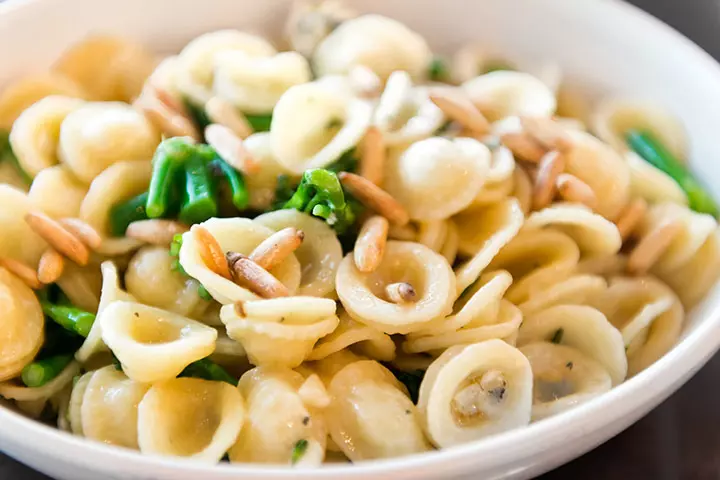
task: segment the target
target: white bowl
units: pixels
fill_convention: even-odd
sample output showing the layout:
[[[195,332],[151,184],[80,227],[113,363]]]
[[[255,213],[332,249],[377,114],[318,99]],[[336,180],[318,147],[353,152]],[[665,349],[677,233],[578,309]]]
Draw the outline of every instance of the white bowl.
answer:
[[[597,399],[568,412],[526,427],[467,445],[416,456],[303,471],[248,465],[207,466],[179,459],[151,457],[89,441],[52,429],[0,406],[0,450],[49,475],[64,480],[128,479],[207,480],[234,479],[344,479],[525,478],[540,474],[587,451],[626,428],[674,392],[713,355],[720,345],[720,289],[716,289],[690,316],[681,342],[654,366]],[[359,0],[354,2],[361,10],[377,12],[399,19],[425,35],[435,49],[448,51],[471,39],[523,58],[557,60],[570,82],[583,86],[593,95],[608,93],[641,97],[657,101],[676,112],[690,133],[693,167],[720,198],[720,172],[715,163],[720,154],[716,133],[720,120],[720,68],[706,53],[667,26],[628,5],[613,1],[572,0]],[[44,69],[68,45],[90,32],[111,32],[129,36],[163,51],[176,51],[197,34],[227,26],[277,34],[286,15],[289,0],[11,0],[0,5],[1,84],[21,74]]]

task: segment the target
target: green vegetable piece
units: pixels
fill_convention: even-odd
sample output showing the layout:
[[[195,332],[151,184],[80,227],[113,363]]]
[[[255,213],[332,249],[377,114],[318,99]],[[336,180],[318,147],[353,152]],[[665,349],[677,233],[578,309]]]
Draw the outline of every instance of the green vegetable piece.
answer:
[[[18,173],[24,183],[30,185],[33,179],[20,165],[18,160],[12,149],[9,139],[9,132],[0,129],[0,163],[6,161],[10,163]]]
[[[356,156],[356,149],[352,148],[341,155],[340,159],[324,168],[327,170],[337,173],[344,171],[349,172],[355,172],[357,168],[358,163],[358,159]]]
[[[120,361],[115,354],[111,352],[111,358],[113,365],[117,371],[123,371],[122,365]]]
[[[45,301],[40,301],[42,308],[45,315],[67,330],[75,333],[83,337],[87,337],[95,320],[95,315],[72,306],[55,305]]]
[[[204,285],[200,284],[198,287],[197,291],[200,298],[206,301],[211,301],[214,299],[213,298],[204,286]]]
[[[698,212],[710,214],[714,216],[718,215],[718,205],[707,191],[685,166],[681,164],[663,144],[650,132],[631,130],[626,133],[626,140],[628,144],[639,156],[652,165],[667,174],[678,183],[687,195],[691,209]]]
[[[483,71],[484,74],[490,73],[498,71],[514,71],[515,69],[509,64],[500,60],[496,60],[488,63],[484,66]]]
[[[212,123],[202,106],[198,106],[189,99],[187,98],[183,98],[183,103],[191,119],[198,130],[202,134],[207,126]]]
[[[189,225],[200,223],[212,217],[217,216],[218,211],[218,207],[214,197],[214,187],[205,160],[201,155],[193,154],[187,160],[185,164],[185,197],[180,212],[179,217],[180,221]]]
[[[450,76],[450,72],[446,61],[442,57],[436,56],[432,60],[428,68],[428,75],[430,80],[438,82],[444,82],[448,80]]]
[[[289,176],[285,174],[280,175],[278,175],[276,184],[274,201],[273,204],[273,209],[282,209],[287,201],[294,195],[294,187]]]
[[[291,464],[294,465],[301,460],[305,453],[308,447],[308,442],[305,438],[297,441],[293,448],[291,455]]]
[[[113,206],[110,212],[110,231],[113,236],[124,236],[129,224],[137,221],[149,219],[146,212],[146,205],[148,201],[148,191],[121,203]]]
[[[74,359],[74,354],[65,354],[46,358],[29,364],[24,367],[21,373],[21,377],[24,384],[30,388],[37,388],[46,384],[58,376],[70,363]]]
[[[560,328],[561,329],[556,330],[550,340],[552,344],[560,344],[562,341],[564,334],[564,329]]]
[[[169,254],[176,257],[178,256],[183,243],[183,234],[174,234],[172,242],[170,246]]]
[[[418,400],[420,387],[422,381],[425,375],[425,371],[419,370],[411,372],[407,372],[399,370],[389,365],[385,365],[401,383],[405,385],[409,393],[411,399],[416,405]]]
[[[188,159],[196,153],[195,146],[191,140],[185,137],[174,137],[162,141],[156,150],[153,160],[153,169],[146,206],[146,210],[148,218],[159,218],[166,214],[171,203],[172,191],[176,181],[177,174]]]
[[[252,128],[256,132],[266,132],[270,130],[272,119],[272,114],[264,114],[260,115],[244,114]]]
[[[224,368],[207,358],[205,358],[189,364],[179,376],[197,378],[214,381],[222,381],[237,387],[238,380],[228,373]]]
[[[233,205],[239,210],[243,210],[247,208],[249,203],[249,192],[245,183],[243,175],[222,159],[217,158],[210,164],[212,169],[221,173],[229,186]]]

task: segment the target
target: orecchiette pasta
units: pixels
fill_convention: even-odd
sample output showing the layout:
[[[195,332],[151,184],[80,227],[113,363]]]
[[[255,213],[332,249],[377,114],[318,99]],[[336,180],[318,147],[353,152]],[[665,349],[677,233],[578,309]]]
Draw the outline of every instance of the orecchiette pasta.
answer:
[[[333,354],[351,347],[367,357],[380,361],[392,361],[395,356],[395,345],[390,336],[353,320],[346,312],[342,311],[338,315],[339,323],[333,332],[319,340],[314,346],[312,351],[307,358],[308,361],[320,360]]]
[[[30,228],[25,221],[25,216],[36,207],[25,193],[7,185],[0,185],[0,205],[13,208],[0,208],[0,229],[2,233],[0,237],[0,256],[19,260],[31,265],[35,266],[47,246],[46,242]]]
[[[245,139],[243,143],[245,147],[249,152],[256,163],[257,172],[249,176],[245,179],[249,193],[249,203],[250,207],[258,210],[266,210],[270,208],[275,198],[276,189],[279,175],[290,175],[291,172],[277,162],[271,147],[271,139],[270,134],[266,132],[254,134]]]
[[[245,421],[246,412],[243,399],[238,390],[228,383],[192,378],[177,378],[154,384],[143,398],[138,407],[138,442],[140,450],[145,453],[182,456],[205,462],[217,462],[236,441]]]
[[[88,191],[87,187],[76,179],[65,165],[57,165],[42,170],[35,178],[28,193],[28,197],[35,206],[49,215],[57,218],[72,217],[78,217],[82,202]]]
[[[687,206],[688,199],[685,193],[677,183],[670,176],[648,163],[634,152],[630,151],[625,153],[625,159],[630,169],[631,177],[631,191],[634,196],[638,196],[652,203],[672,202]]]
[[[448,349],[430,365],[421,386],[418,407],[425,431],[433,444],[439,447],[447,447],[473,440],[530,423],[533,379],[530,364],[521,352],[499,340],[488,341],[467,346],[458,345]]]
[[[524,315],[530,315],[537,312],[556,305],[565,305],[569,304],[580,305],[587,304],[588,302],[604,292],[607,287],[607,283],[603,277],[597,275],[583,274],[577,274],[569,277],[563,280],[559,280],[546,288],[532,291],[529,298],[518,306]]]

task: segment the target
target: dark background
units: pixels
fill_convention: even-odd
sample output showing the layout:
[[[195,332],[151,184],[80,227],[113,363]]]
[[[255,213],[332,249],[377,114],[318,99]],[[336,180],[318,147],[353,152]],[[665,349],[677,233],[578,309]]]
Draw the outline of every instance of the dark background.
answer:
[[[683,388],[646,417],[627,430],[590,453],[552,472],[542,476],[540,480],[581,479],[615,479],[654,480],[720,480],[720,355],[718,355]],[[685,34],[714,56],[720,59],[720,0],[632,0],[631,2],[650,12]],[[45,476],[35,472],[0,453],[0,480],[49,480]]]

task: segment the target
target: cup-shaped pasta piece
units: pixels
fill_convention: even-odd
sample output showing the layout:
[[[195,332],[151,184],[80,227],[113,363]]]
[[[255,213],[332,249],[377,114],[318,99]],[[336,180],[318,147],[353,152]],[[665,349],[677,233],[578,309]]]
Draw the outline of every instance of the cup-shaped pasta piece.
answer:
[[[324,167],[335,161],[344,153],[359,143],[370,123],[373,109],[371,103],[355,97],[347,85],[333,81],[324,80],[297,85],[287,90],[281,97],[273,111],[273,118],[270,131],[271,147],[278,162],[286,169],[299,175],[308,169]]]
[[[525,345],[519,349],[527,358],[531,366],[534,380],[533,393],[532,421],[536,421],[551,416],[579,405],[610,390],[613,385],[609,374],[601,364],[581,353],[576,349],[567,346],[544,342],[537,342]]]
[[[471,257],[456,268],[457,288],[457,296],[476,281],[492,261],[504,247],[513,240],[520,230],[524,221],[524,215],[519,203],[516,199],[511,198],[491,205],[485,208],[473,209],[462,213],[453,219],[458,228],[459,246],[459,254]]]
[[[459,138],[452,140],[440,137],[432,137],[414,143],[404,150],[395,148],[387,160],[383,187],[405,207],[412,218],[418,220],[443,220],[465,209],[480,192],[489,169],[491,154],[487,147],[477,140],[469,138]]]
[[[597,275],[581,274],[577,274],[549,285],[547,288],[532,291],[529,298],[518,306],[524,315],[530,315],[550,307],[557,305],[583,305],[603,294],[607,288],[607,281],[602,277]]]
[[[373,328],[354,321],[346,312],[342,311],[338,316],[340,323],[334,331],[317,342],[306,360],[311,361],[320,360],[344,349],[350,348],[369,358],[380,361],[392,361],[395,356],[395,345],[390,336]]]
[[[69,299],[72,304],[84,310],[91,312],[96,312],[100,303],[100,299],[102,280],[102,275],[100,267],[96,262],[97,259],[91,259],[91,263],[83,268],[72,262],[66,262],[62,274],[59,279],[55,282]]]
[[[119,162],[132,161],[145,161],[149,163],[160,140],[160,135],[144,116],[128,105],[117,102],[93,102],[75,109],[67,115],[61,125],[58,147],[58,154],[63,163],[67,165],[79,179],[89,184],[99,174],[108,167]]]
[[[314,373],[318,375],[325,385],[329,385],[334,376],[344,368],[352,363],[364,360],[368,360],[366,357],[359,355],[348,349],[344,349],[330,355],[315,362],[304,364],[296,370],[304,375],[308,376]]]
[[[451,311],[456,289],[454,273],[445,258],[421,244],[409,242],[388,241],[382,261],[377,269],[370,273],[362,273],[357,268],[352,254],[347,255],[340,264],[336,279],[336,287],[338,295],[345,309],[353,319],[389,334],[410,332],[424,327],[428,322],[445,315]],[[416,293],[415,301],[407,303],[392,303],[386,294],[386,287],[391,284],[404,282],[411,285]]]
[[[194,378],[175,378],[153,385],[145,395],[138,407],[138,441],[140,450],[144,453],[148,454],[181,456],[204,462],[213,463],[218,462],[237,439],[245,420],[246,412],[243,398],[238,390],[226,382],[210,381]]]
[[[294,253],[300,263],[302,274],[300,285],[297,291],[297,295],[316,296],[323,297],[331,293],[335,287],[335,278],[339,265],[343,258],[341,245],[334,231],[323,221],[304,213],[294,210],[289,209],[266,213],[255,218],[255,222],[277,231],[290,227],[303,231],[305,236],[301,245]]]
[[[383,134],[383,139],[386,145],[406,144],[430,137],[442,127],[445,121],[445,114],[430,100],[428,88],[414,86],[408,72],[399,70],[392,73],[388,79],[375,112],[373,122]]]
[[[180,98],[182,94],[177,86],[177,77],[179,70],[179,60],[177,55],[173,55],[165,57],[161,60],[150,75],[146,80],[147,83],[170,94],[176,98]]]
[[[511,71],[495,71],[469,80],[462,85],[463,90],[467,93],[471,100],[479,106],[492,122],[509,116],[522,115],[541,117],[551,117],[555,112],[557,104],[554,92],[538,78],[526,73]]]
[[[400,70],[406,71],[414,78],[423,78],[432,54],[425,40],[419,35],[397,21],[380,15],[368,14],[344,22],[320,43],[313,55],[313,64],[318,75],[349,73],[353,66],[362,65],[368,67],[384,81],[395,71]]]
[[[523,231],[530,231],[546,227],[551,227],[566,234],[573,239],[580,249],[582,255],[595,256],[611,255],[618,252],[622,244],[622,240],[616,225],[582,205],[576,204],[556,204],[533,213],[528,217],[523,226]]]
[[[475,210],[478,208],[486,207],[507,199],[512,196],[516,196],[513,191],[516,183],[513,177],[511,177],[495,182],[488,181],[483,186],[479,193],[475,198],[468,209],[469,210]],[[520,203],[524,212],[523,200],[522,202],[519,197],[517,199]]]
[[[625,159],[630,169],[631,177],[631,191],[634,197],[640,197],[651,203],[671,202],[686,205],[688,204],[688,199],[686,194],[675,180],[667,174],[646,161],[632,150],[625,153]]]
[[[245,177],[245,181],[250,195],[249,206],[254,209],[263,211],[269,209],[275,199],[276,189],[279,175],[287,175],[291,173],[288,170],[277,162],[271,147],[271,138],[269,132],[261,132],[251,135],[242,142],[256,163],[257,168],[257,172]]]
[[[208,304],[199,297],[197,282],[172,269],[173,258],[170,256],[167,248],[155,246],[141,248],[132,258],[125,275],[125,283],[128,293],[144,304],[171,311],[180,315],[195,318],[205,310]]]
[[[104,308],[97,319],[102,325],[101,332],[103,340],[121,362],[124,372],[132,379],[139,382],[151,383],[176,377],[188,364],[209,356],[214,350],[218,331],[199,322],[159,309],[132,302],[116,301]]]
[[[570,276],[575,268],[580,257],[580,252],[576,243],[569,237],[561,232],[550,230],[534,230],[519,234],[494,257],[488,268],[492,270],[505,269],[513,276],[513,284],[507,292],[507,298],[512,302],[518,304],[528,300],[533,291],[541,290]]]
[[[9,139],[19,164],[25,172],[34,177],[42,170],[58,163],[57,151],[62,123],[69,114],[84,104],[84,100],[57,95],[51,95],[40,100],[24,111],[13,124]]]
[[[592,304],[605,315],[612,324],[621,331],[628,360],[628,376],[633,376],[649,366],[670,350],[678,341],[684,320],[684,309],[679,299],[671,289],[653,277],[642,277],[638,278],[617,278],[612,280],[609,289],[594,298]]]
[[[292,49],[307,57],[311,57],[318,44],[338,25],[345,21],[357,16],[357,12],[343,3],[334,1],[317,3],[300,1],[292,3],[289,16],[285,25],[284,34]]]
[[[500,340],[490,340],[467,346],[458,345],[450,348],[431,364],[421,384],[418,405],[426,434],[435,446],[442,448],[468,442],[528,424],[531,416],[533,379],[530,364],[520,351]]]
[[[649,131],[662,142],[674,156],[682,161],[687,160],[687,135],[680,121],[673,115],[658,105],[644,101],[625,99],[610,99],[602,102],[596,107],[592,120],[592,128],[599,138],[621,152],[627,150],[626,135],[630,130]]]
[[[45,241],[31,229],[25,220],[25,216],[36,207],[24,192],[7,185],[0,184],[0,203],[3,207],[0,212],[0,256],[7,257],[35,266],[43,253],[48,247]]]
[[[286,368],[259,367],[245,373],[241,378],[238,387],[247,404],[247,419],[236,444],[228,451],[231,462],[248,462],[282,464],[294,464],[298,466],[319,466],[324,459],[327,434],[322,411],[306,403],[300,392],[305,380],[301,374]],[[296,451],[297,442],[304,442],[306,447],[299,458]]]
[[[611,376],[613,385],[619,384],[626,378],[628,365],[625,353],[625,346],[622,335],[607,319],[601,312],[594,308],[588,306],[568,305],[559,305],[541,311],[525,318],[519,332],[518,345],[522,346],[533,342],[546,341],[572,347],[603,365]]]
[[[87,185],[77,180],[65,165],[55,165],[41,171],[34,179],[28,193],[28,197],[34,205],[45,213],[55,218],[78,217],[82,202],[88,191]]]
[[[282,94],[292,86],[309,82],[312,76],[308,62],[304,57],[296,52],[283,52],[270,57],[260,57],[249,55],[242,51],[222,51],[215,55],[215,65],[213,90],[218,96],[231,102],[242,112],[253,114],[264,114],[272,111]]]
[[[128,252],[137,248],[142,244],[139,240],[128,238],[112,238],[110,231],[110,213],[113,207],[147,190],[152,172],[152,167],[149,161],[123,161],[114,164],[106,169],[93,180],[80,208],[80,219],[92,226],[104,237],[98,252],[108,255],[114,255]]]
[[[33,291],[19,279],[3,268],[0,268],[0,309],[3,313],[0,322],[0,363],[0,382],[14,377],[20,373],[24,366],[32,361],[42,345],[44,340],[44,317],[39,303]]]
[[[279,366],[293,368],[299,366],[309,355],[318,340],[334,331],[339,321],[335,314],[336,304],[333,300],[322,298],[297,296],[244,302],[241,307],[226,305],[221,310],[221,319],[227,328],[228,336],[242,344],[252,364],[263,366]]]
[[[85,437],[108,444],[121,446],[134,449],[138,449],[138,405],[150,387],[150,385],[131,380],[122,372],[111,365],[96,371],[89,380],[84,390],[80,411],[83,433]]]
[[[79,435],[83,435],[82,415],[82,405],[87,387],[92,377],[97,372],[94,370],[86,373],[81,376],[75,381],[73,381],[73,386],[67,410],[67,414],[70,431],[74,434]]]
[[[10,131],[17,118],[32,105],[44,98],[53,95],[59,95],[76,98],[86,98],[87,94],[80,85],[64,75],[53,72],[41,74],[23,78],[5,87],[0,95],[0,128]]]
[[[629,201],[631,176],[629,167],[621,155],[609,146],[586,132],[569,130],[568,134],[573,142],[573,148],[563,155],[566,161],[566,172],[580,179],[592,189],[599,200],[596,212],[613,221]]]
[[[179,256],[180,263],[186,272],[202,284],[214,299],[224,305],[239,301],[254,300],[259,298],[256,294],[247,289],[216,273],[205,264],[200,254],[198,242],[193,232],[183,233],[183,242]],[[232,252],[248,255],[263,241],[272,235],[274,230],[245,218],[239,218],[221,219],[213,218],[201,224],[217,241],[224,253]],[[271,269],[270,273],[286,286],[291,295],[296,292],[301,280],[301,273],[300,264],[294,254],[290,254],[277,266]]]
[[[178,56],[177,61],[175,78],[178,89],[193,102],[199,105],[204,105],[212,95],[212,88],[215,71],[215,60],[216,54],[226,51],[239,51],[249,56],[256,57],[266,57],[276,54],[275,49],[264,38],[235,30],[220,30],[200,35],[185,46]]]
[[[340,370],[333,376],[328,389],[332,399],[326,415],[329,432],[333,440],[346,456],[353,461],[389,458],[427,451],[430,447],[421,430],[418,414],[403,385],[383,366],[373,360],[364,360],[351,363]]]

